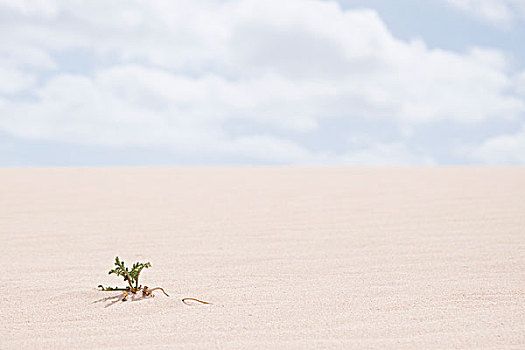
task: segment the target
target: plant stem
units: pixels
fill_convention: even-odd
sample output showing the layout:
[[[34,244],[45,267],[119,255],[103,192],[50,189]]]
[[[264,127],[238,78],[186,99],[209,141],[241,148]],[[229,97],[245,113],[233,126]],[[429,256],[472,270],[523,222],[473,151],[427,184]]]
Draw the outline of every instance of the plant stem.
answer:
[[[133,287],[132,282],[131,276],[130,276],[125,267],[123,263],[122,265],[119,266],[121,267],[123,272],[125,273],[128,283],[130,287],[130,291],[134,293],[136,292],[136,288]]]
[[[147,289],[151,292],[153,292],[155,290],[161,290],[165,295],[169,297],[169,295],[165,292],[163,288],[159,287],[155,287],[157,288]]]
[[[105,289],[101,289],[100,291],[131,291],[127,288],[103,288]]]

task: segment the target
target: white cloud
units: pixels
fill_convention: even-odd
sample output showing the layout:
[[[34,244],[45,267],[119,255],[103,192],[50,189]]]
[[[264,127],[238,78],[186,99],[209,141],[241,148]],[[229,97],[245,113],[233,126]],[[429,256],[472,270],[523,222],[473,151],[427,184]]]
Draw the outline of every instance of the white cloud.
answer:
[[[0,94],[5,94],[7,95],[17,93],[34,85],[35,79],[32,75],[24,73],[24,72],[14,68],[11,68],[6,65],[2,66],[0,63]]]
[[[58,3],[54,1],[42,0],[0,0],[0,4],[9,8],[15,9],[19,12],[27,16],[31,16],[47,18],[53,18],[57,16],[58,10]]]
[[[472,148],[469,152],[474,160],[482,162],[489,165],[521,165],[525,164],[525,125],[523,125],[522,129],[514,134],[502,135],[488,139],[480,146]]]
[[[515,84],[517,92],[520,94],[525,97],[525,71],[523,71],[523,72],[517,75]]]
[[[445,0],[450,4],[459,9],[482,19],[499,25],[508,26],[513,21],[517,19],[525,19],[525,0]]]
[[[400,142],[394,142],[392,143],[379,143],[367,148],[359,150],[343,156],[344,164],[371,166],[397,166],[420,165],[427,166],[436,165],[436,161],[432,157],[428,156],[420,155],[407,147],[407,146]]]
[[[462,53],[427,48],[422,41],[405,42],[393,37],[375,11],[367,10],[342,10],[336,3],[316,0],[259,1],[253,0],[224,1],[220,0],[132,1],[102,1],[76,2],[61,0],[35,1],[0,1],[3,25],[12,34],[0,36],[0,56],[6,63],[0,66],[12,78],[0,83],[0,94],[24,91],[31,98],[17,99],[4,96],[4,103],[0,107],[0,130],[18,137],[103,145],[156,145],[184,152],[203,152],[209,154],[233,154],[265,160],[278,157],[285,163],[331,163],[337,161],[364,163],[370,158],[376,163],[425,163],[432,160],[417,156],[401,142],[384,143],[350,154],[331,154],[310,150],[287,139],[286,135],[313,132],[328,118],[350,119],[358,117],[399,122],[406,126],[442,120],[463,123],[516,118],[525,111],[525,99],[513,91],[516,77],[508,73],[505,55],[500,51],[478,48]],[[76,50],[90,54],[96,62],[94,72],[72,74],[61,72],[60,54]],[[234,138],[224,130],[224,123],[242,120],[268,128],[264,133],[254,131]]]

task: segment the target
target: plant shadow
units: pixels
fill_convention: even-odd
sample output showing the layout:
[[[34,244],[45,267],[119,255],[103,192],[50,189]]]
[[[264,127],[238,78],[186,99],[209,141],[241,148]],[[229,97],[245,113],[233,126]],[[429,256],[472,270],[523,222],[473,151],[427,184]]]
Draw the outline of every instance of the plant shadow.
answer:
[[[109,296],[92,302],[92,304],[101,303],[105,303],[104,309],[105,308],[107,308],[116,304],[120,302],[133,302],[142,301],[148,299],[148,297],[141,296],[136,294],[122,292],[117,295]],[[125,301],[123,300],[126,295],[127,294],[126,300]]]

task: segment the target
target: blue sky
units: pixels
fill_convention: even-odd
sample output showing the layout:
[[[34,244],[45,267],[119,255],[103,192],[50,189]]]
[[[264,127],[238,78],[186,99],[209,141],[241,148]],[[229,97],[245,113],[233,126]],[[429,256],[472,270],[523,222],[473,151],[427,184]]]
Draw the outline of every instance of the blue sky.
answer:
[[[192,165],[525,165],[525,0],[367,0],[310,0],[268,1],[244,0],[106,1],[74,2],[62,0],[0,0],[0,166]]]

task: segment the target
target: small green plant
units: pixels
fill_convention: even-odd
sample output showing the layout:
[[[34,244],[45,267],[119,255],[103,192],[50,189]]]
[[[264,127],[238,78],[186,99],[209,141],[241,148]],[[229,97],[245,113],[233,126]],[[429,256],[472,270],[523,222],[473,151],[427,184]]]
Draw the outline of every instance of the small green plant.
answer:
[[[166,296],[170,296],[162,289],[164,288],[158,287],[150,289],[146,286],[139,285],[139,276],[143,269],[151,267],[151,262],[141,263],[137,262],[133,265],[131,270],[127,267],[125,265],[124,261],[120,261],[119,257],[117,256],[114,264],[116,266],[114,269],[110,270],[108,274],[115,274],[119,276],[123,277],[124,281],[128,283],[128,286],[124,287],[105,287],[102,285],[98,285],[101,291],[124,291],[124,296],[122,301],[126,301],[129,294],[130,293],[136,294],[137,292],[142,291],[144,297],[150,296],[154,297],[153,291],[157,290],[161,290]]]

